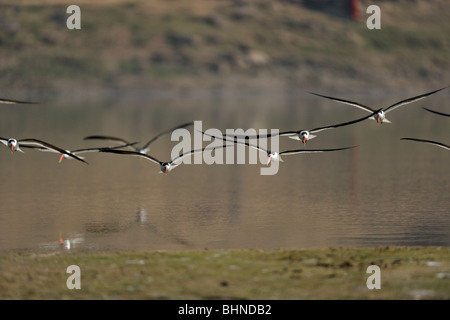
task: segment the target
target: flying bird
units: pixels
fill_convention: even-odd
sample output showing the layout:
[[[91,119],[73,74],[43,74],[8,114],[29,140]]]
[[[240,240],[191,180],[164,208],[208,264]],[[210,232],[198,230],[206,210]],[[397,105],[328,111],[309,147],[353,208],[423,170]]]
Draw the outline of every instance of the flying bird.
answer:
[[[430,109],[429,109],[425,107],[422,108],[430,112],[443,116],[450,117],[450,114],[444,113]]]
[[[127,155],[142,157],[155,163],[160,165],[160,172],[158,173],[163,173],[167,174],[182,163],[179,163],[182,159],[195,153],[202,152],[206,150],[210,150],[227,146],[216,146],[214,147],[207,147],[200,149],[191,150],[187,152],[181,154],[176,157],[170,161],[166,162],[161,161],[147,154],[136,151],[122,150],[113,149],[109,148],[101,148],[99,152],[104,152],[120,154]]]
[[[426,143],[440,147],[444,148],[445,149],[450,150],[450,145],[443,144],[443,143],[430,140],[423,139],[411,138],[401,138],[401,140],[408,140],[421,142]]]
[[[428,96],[438,92],[449,87],[445,87],[443,88],[426,93],[410,98],[400,101],[387,107],[378,109],[374,109],[365,105],[347,100],[332,97],[311,92],[308,92],[314,95],[333,100],[342,103],[354,106],[369,112],[372,113],[371,118],[375,119],[378,123],[382,124],[383,122],[390,123],[390,121],[386,118],[386,114],[392,111],[401,106],[406,105],[411,103],[422,99]]]
[[[41,140],[31,138],[25,139],[16,139],[12,138],[6,139],[0,137],[0,142],[6,145],[10,149],[12,153],[19,151],[20,152],[25,152],[20,148],[31,148],[36,149],[41,151],[45,149],[50,151],[57,152],[61,154],[78,160],[88,164],[85,160],[68,151],[56,146]]]
[[[134,147],[133,146],[134,151],[144,154],[147,154],[150,149],[150,144],[151,144],[164,135],[165,135],[177,129],[184,128],[190,126],[194,124],[194,122],[189,122],[164,131],[160,133],[151,139],[141,147],[140,148]],[[102,140],[106,140],[120,142],[127,144],[129,144],[129,142],[121,138],[110,136],[97,135],[94,135],[86,137],[85,136],[84,140],[95,140],[93,139]]]
[[[354,120],[342,123],[331,125],[310,129],[305,129],[294,131],[287,131],[271,134],[273,133],[267,134],[262,134],[250,136],[233,136],[242,139],[248,138],[249,139],[254,139],[267,138],[275,136],[287,136],[292,139],[296,140],[300,140],[306,146],[306,142],[316,137],[316,135],[311,134],[326,130],[354,124],[370,118],[372,115]],[[225,135],[228,136],[230,135]]]
[[[202,131],[203,134],[216,138],[226,141],[235,143],[236,144],[240,144],[245,145],[249,147],[266,153],[268,158],[267,165],[269,165],[271,161],[278,161],[283,162],[281,155],[290,155],[304,153],[316,153],[342,150],[349,149],[357,147],[358,146],[345,147],[341,148],[325,149],[310,149],[288,150],[277,152],[255,145],[251,144],[247,142],[238,141],[236,136],[234,141],[208,134]]]

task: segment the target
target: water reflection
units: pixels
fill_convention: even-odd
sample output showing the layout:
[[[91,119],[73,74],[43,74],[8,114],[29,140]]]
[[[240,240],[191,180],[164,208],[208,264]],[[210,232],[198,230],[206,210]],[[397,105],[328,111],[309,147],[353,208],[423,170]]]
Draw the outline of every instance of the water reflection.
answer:
[[[84,237],[83,233],[77,232],[72,232],[65,235],[60,232],[59,239],[60,240],[56,240],[48,242],[43,242],[38,244],[38,248],[45,251],[62,250],[69,250],[77,248],[84,248]]]
[[[225,165],[183,165],[169,175],[160,175],[155,165],[144,159],[100,153],[86,153],[87,166],[77,161],[60,162],[45,153],[28,151],[13,155],[6,149],[0,152],[2,167],[0,215],[0,252],[14,251],[65,250],[64,242],[71,239],[69,250],[159,250],[211,248],[253,248],[404,245],[449,245],[450,197],[449,153],[445,149],[401,141],[400,138],[411,134],[439,141],[448,140],[448,118],[435,116],[423,110],[423,106],[442,106],[448,99],[448,93],[444,92],[392,113],[391,124],[378,125],[370,120],[350,126],[324,131],[319,139],[312,139],[305,148],[332,148],[359,144],[356,149],[318,154],[303,154],[285,158],[275,176],[260,176],[260,164]],[[314,127],[356,119],[364,114],[353,108],[311,98],[305,92],[292,95],[212,95],[204,94],[182,97],[158,96],[147,99],[120,99],[108,101],[60,101],[24,108],[5,107],[1,111],[9,116],[0,118],[1,136],[34,137],[73,149],[99,146],[97,142],[84,141],[83,137],[98,134],[128,137],[132,141],[145,142],[148,138],[180,123],[201,120],[204,129],[248,128],[289,130],[293,128]],[[168,136],[158,139],[152,146],[151,154],[157,158],[168,159],[175,143]],[[400,100],[395,97],[353,97],[347,97],[373,106]],[[280,139],[280,150],[303,148],[302,144],[292,139]]]

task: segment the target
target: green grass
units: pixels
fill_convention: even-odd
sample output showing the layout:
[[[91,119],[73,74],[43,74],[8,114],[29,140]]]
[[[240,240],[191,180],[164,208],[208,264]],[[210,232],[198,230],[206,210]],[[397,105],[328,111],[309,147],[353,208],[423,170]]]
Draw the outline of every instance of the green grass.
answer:
[[[212,250],[86,253],[73,251],[48,254],[9,254],[0,256],[0,299],[209,299],[269,299],[274,300],[325,299],[333,300],[356,299],[450,299],[450,249],[443,247],[378,247],[374,248],[333,248],[311,249],[247,250]],[[69,290],[66,286],[67,277],[66,268],[71,265],[79,265],[81,272],[81,290]],[[367,278],[371,275],[366,273],[367,267],[373,264],[378,265],[381,271],[381,289],[369,290],[366,285]]]
[[[447,4],[437,1],[422,1],[417,5],[411,5],[406,0],[380,4],[382,12],[382,30],[367,30],[365,23],[366,14],[361,13],[361,21],[355,22],[304,7],[294,2],[280,2],[275,4],[265,0],[238,3],[224,2],[192,5],[182,10],[179,4],[164,7],[156,3],[136,2],[119,5],[82,5],[82,30],[68,30],[65,26],[65,5],[2,5],[0,13],[3,23],[0,29],[0,72],[9,76],[0,80],[6,86],[16,82],[16,78],[26,86],[40,86],[32,77],[39,77],[43,83],[57,86],[66,80],[82,82],[92,78],[106,86],[117,81],[123,83],[123,75],[130,76],[137,83],[157,83],[160,77],[176,81],[194,73],[215,78],[249,75],[249,68],[262,74],[287,79],[298,78],[312,86],[319,85],[327,78],[327,83],[344,84],[343,79],[354,79],[359,83],[372,83],[376,77],[382,86],[408,80],[415,85],[446,81],[449,66],[448,55],[450,44],[446,32]],[[271,58],[269,63],[251,67],[245,62],[250,51],[261,52]],[[320,66],[320,75],[313,77],[308,76],[318,71],[313,66]],[[192,83],[208,83],[194,76]],[[362,1],[362,10],[369,3]],[[336,76],[340,81],[330,81]]]

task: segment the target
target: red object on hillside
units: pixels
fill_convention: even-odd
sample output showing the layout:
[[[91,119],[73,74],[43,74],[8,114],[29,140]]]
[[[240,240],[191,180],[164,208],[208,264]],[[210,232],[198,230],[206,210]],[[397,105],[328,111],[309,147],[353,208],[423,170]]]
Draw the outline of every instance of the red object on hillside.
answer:
[[[357,21],[359,21],[360,16],[359,14],[360,12],[359,7],[360,9],[360,4],[359,0],[350,0],[350,11],[352,20]]]

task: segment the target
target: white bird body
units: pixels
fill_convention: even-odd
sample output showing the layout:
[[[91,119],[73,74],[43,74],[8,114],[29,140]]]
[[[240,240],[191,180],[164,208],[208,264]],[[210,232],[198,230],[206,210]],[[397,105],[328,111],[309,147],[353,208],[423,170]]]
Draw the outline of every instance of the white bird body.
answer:
[[[18,143],[17,139],[11,138],[7,139],[1,139],[2,144],[3,143],[10,148],[11,152],[15,152],[18,151],[24,153],[24,151],[20,149],[19,143]]]

